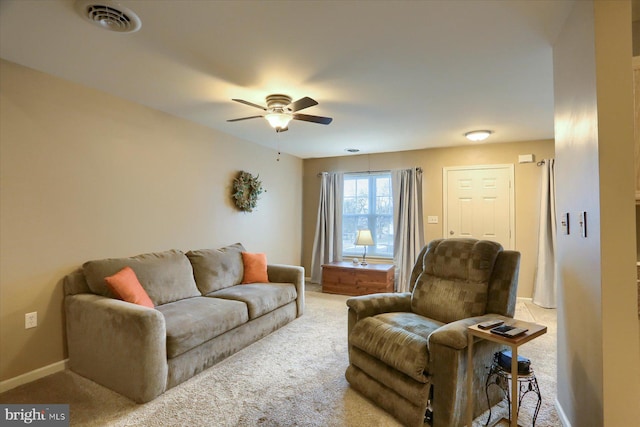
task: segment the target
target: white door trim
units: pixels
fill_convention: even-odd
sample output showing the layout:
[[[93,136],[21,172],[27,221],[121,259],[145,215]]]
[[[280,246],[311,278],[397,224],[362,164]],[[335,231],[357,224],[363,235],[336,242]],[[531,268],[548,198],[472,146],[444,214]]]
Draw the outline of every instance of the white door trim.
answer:
[[[515,196],[514,173],[514,164],[494,164],[492,165],[480,165],[458,166],[443,167],[442,183],[443,212],[443,222],[442,235],[444,239],[448,238],[448,234],[447,230],[449,230],[448,219],[448,172],[451,171],[470,170],[489,169],[507,169],[509,173],[509,210],[510,230],[509,243],[510,247],[505,249],[515,250]]]

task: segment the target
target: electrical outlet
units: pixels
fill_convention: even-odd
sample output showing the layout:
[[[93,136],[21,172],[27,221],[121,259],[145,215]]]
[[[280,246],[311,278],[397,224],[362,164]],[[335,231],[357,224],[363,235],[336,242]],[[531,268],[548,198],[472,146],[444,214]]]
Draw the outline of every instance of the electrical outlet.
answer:
[[[25,316],[25,329],[28,329],[37,327],[37,312],[32,312],[30,313],[26,313]]]
[[[438,222],[438,216],[428,216],[427,219],[427,223],[430,224],[437,224]]]

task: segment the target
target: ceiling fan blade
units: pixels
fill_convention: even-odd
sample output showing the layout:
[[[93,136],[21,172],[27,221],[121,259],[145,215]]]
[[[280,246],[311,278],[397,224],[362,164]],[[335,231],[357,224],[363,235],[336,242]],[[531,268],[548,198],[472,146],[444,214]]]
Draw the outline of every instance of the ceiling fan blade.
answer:
[[[266,107],[261,106],[257,104],[252,103],[241,99],[231,99],[234,101],[247,105],[267,111]]]
[[[305,121],[322,124],[327,125],[331,123],[333,118],[318,116],[302,114],[294,114],[292,119],[298,120]]]
[[[318,105],[318,102],[308,97],[304,97],[294,102],[293,102],[287,106],[292,112],[294,112],[313,106]]]
[[[228,122],[233,122],[245,120],[251,119],[265,117],[261,115],[255,115],[257,116],[242,117],[244,118],[230,119],[226,121]]]

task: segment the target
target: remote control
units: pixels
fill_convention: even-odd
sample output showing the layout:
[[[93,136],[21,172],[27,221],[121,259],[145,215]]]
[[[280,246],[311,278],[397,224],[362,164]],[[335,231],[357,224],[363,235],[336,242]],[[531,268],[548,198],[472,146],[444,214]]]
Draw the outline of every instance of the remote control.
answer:
[[[490,329],[500,325],[504,323],[502,320],[494,319],[495,320],[490,320],[482,322],[478,324],[478,328],[483,329]]]
[[[491,329],[491,333],[497,334],[509,338],[513,338],[522,334],[529,330],[525,328],[519,328],[512,326],[504,325]]]

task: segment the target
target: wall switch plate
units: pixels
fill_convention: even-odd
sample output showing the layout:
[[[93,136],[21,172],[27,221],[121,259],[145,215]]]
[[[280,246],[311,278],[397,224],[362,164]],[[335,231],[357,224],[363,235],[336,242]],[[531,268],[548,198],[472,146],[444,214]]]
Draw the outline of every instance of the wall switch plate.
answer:
[[[581,237],[586,238],[587,236],[587,215],[586,211],[582,211],[578,213],[578,225],[579,223]]]
[[[427,219],[427,223],[430,224],[438,224],[438,216],[428,216]]]
[[[566,235],[570,235],[570,230],[569,213],[564,213],[563,215],[562,213],[560,224],[561,224],[562,234]]]
[[[30,313],[26,313],[25,316],[25,329],[28,329],[37,327],[37,312],[32,312]]]

